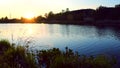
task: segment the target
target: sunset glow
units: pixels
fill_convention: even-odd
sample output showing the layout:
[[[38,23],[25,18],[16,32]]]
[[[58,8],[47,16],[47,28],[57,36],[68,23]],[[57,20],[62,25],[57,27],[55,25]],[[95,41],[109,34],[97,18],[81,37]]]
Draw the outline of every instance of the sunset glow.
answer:
[[[91,8],[95,9],[101,5],[106,6],[113,6],[120,3],[120,1],[118,0],[0,0],[0,8],[1,8],[0,10],[1,14],[0,12],[0,17],[4,17],[6,16],[10,17],[10,13],[11,13],[11,17],[14,18],[21,18],[25,12],[27,12],[32,11],[36,13],[36,15],[44,15],[45,13],[49,13],[51,11],[55,12],[53,13],[58,13],[67,8],[69,8],[71,10],[75,10],[82,9]],[[34,15],[32,14],[27,13],[26,15],[25,13],[25,17],[28,18],[34,17]]]
[[[31,12],[26,13],[24,14],[24,18],[31,19],[33,19],[35,17],[35,13]]]

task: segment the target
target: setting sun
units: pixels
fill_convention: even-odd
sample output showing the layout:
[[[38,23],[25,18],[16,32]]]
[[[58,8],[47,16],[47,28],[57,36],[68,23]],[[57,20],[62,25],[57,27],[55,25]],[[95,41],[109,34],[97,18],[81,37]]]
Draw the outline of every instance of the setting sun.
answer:
[[[35,17],[35,13],[31,12],[28,12],[24,14],[24,17],[28,19],[31,19]]]

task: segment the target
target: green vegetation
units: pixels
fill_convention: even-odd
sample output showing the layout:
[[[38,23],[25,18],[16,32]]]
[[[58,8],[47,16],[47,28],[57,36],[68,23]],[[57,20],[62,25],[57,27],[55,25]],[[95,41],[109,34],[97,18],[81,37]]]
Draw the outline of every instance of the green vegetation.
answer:
[[[66,46],[65,51],[62,51],[57,48],[56,48],[45,50],[36,51],[36,53],[33,51],[29,51],[28,49],[29,47],[20,46],[11,44],[10,45],[9,41],[5,40],[1,40],[0,43],[0,68],[44,68],[42,67],[49,68],[113,68],[113,67],[116,63],[116,59],[113,57],[108,57],[104,55],[100,55],[96,57],[91,56],[89,57],[84,56],[86,55],[81,55],[81,56],[77,53],[79,52],[74,52],[70,49],[67,47]]]
[[[7,41],[5,40],[1,40],[0,43],[0,49],[1,47],[0,52],[0,68],[36,68],[36,61],[33,59],[35,59],[33,54],[29,52],[26,51],[25,47],[19,46],[16,47],[12,45]]]

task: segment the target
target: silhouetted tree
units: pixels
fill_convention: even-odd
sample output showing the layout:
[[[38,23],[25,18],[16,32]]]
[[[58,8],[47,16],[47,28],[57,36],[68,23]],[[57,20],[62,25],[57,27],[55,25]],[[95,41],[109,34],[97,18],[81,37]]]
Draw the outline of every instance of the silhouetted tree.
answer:
[[[69,8],[66,8],[66,12],[69,12]]]
[[[44,16],[46,17],[44,18],[48,18],[48,14],[46,12]]]
[[[36,19],[36,21],[37,23],[42,22],[46,20],[44,17],[40,16],[39,15]]]
[[[116,5],[115,4],[115,8],[120,8],[120,4]]]
[[[66,12],[64,11],[66,10],[62,10],[62,13]]]
[[[54,14],[51,10],[48,14],[48,15],[47,19],[50,20],[54,20]]]

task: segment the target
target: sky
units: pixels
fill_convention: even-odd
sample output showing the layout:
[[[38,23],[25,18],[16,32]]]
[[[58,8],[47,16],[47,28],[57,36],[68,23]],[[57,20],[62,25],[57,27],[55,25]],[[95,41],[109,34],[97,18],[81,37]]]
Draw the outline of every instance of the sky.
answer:
[[[70,11],[75,10],[81,9],[85,9],[90,8],[95,9],[101,5],[104,6],[114,7],[116,4],[120,4],[120,0],[0,0],[0,18],[3,17],[7,16],[10,17],[11,15],[11,18],[20,18],[25,16],[25,14],[32,13],[34,14],[34,16],[44,15],[44,14],[49,12],[52,11],[55,13],[58,13],[67,8],[69,8]]]

